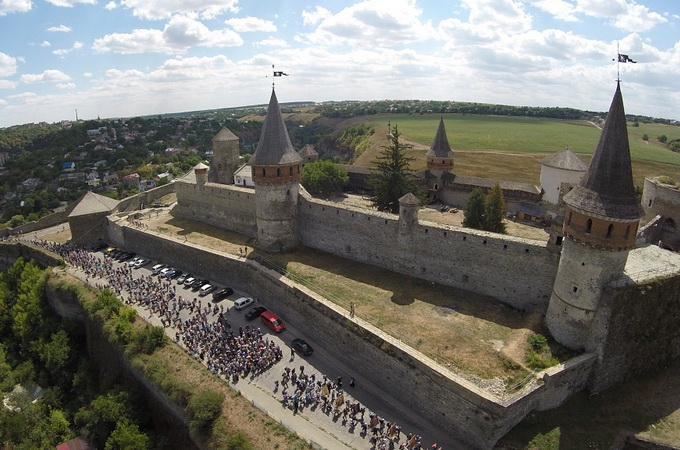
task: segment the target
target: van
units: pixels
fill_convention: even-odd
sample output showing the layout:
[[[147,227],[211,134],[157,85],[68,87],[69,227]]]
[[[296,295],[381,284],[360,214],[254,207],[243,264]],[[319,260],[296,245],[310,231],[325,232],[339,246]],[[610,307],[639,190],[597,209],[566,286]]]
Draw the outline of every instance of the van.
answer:
[[[285,325],[281,319],[276,315],[270,311],[266,311],[262,312],[260,316],[262,323],[277,333],[285,330]]]

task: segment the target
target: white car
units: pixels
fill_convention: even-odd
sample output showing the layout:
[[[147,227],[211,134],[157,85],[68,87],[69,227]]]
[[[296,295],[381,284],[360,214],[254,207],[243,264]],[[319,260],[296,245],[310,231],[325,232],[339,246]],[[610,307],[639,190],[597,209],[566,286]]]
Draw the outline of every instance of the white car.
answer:
[[[211,292],[216,289],[216,287],[210,284],[205,284],[199,289],[199,293],[198,295],[202,297],[205,296]]]
[[[247,307],[253,304],[254,302],[253,298],[245,297],[241,297],[234,302],[234,307],[238,310],[242,310]]]
[[[156,275],[163,269],[167,267],[165,264],[159,264],[161,263],[154,265],[151,270],[152,272],[152,274]]]

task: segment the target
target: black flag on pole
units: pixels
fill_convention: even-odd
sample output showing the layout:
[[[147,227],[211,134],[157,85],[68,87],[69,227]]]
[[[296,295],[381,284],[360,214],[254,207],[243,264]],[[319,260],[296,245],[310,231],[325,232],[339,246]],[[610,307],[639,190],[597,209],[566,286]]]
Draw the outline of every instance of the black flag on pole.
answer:
[[[281,71],[274,71],[273,73],[274,77],[286,76],[290,75]]]
[[[626,63],[628,62],[633,63],[637,63],[637,61],[635,61],[625,54],[620,54],[619,52],[618,57],[618,62],[621,63]]]

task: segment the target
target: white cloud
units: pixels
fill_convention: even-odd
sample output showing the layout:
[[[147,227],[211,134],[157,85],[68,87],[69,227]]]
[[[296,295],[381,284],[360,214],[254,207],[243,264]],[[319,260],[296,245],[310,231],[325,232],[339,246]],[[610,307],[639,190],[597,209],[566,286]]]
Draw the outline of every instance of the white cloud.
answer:
[[[344,44],[381,46],[392,47],[425,40],[432,38],[435,34],[433,27],[428,23],[421,23],[418,18],[423,13],[416,5],[415,0],[365,0],[348,7],[335,14],[323,18],[315,31],[297,37],[317,45],[340,45]]]
[[[271,38],[266,39],[253,43],[254,46],[259,47],[273,47],[284,48],[288,47],[288,43],[282,39],[275,38],[269,37]]]
[[[11,76],[15,74],[17,69],[17,59],[4,53],[0,52],[0,77],[6,77]]]
[[[315,25],[324,19],[332,16],[330,11],[320,6],[316,6],[315,10],[309,12],[305,10],[302,11],[303,25]]]
[[[73,30],[71,28],[65,25],[61,25],[57,26],[54,26],[47,29],[47,31],[52,32],[63,32],[68,33],[66,32],[70,32]]]
[[[134,16],[155,20],[158,19],[166,19],[176,14],[185,14],[195,12],[199,13],[201,17],[208,19],[213,18],[225,12],[237,13],[240,10],[237,6],[239,0],[121,0],[121,6],[132,9]]]
[[[56,84],[57,87],[61,89],[73,89],[77,86],[73,83],[69,83],[71,82],[67,83],[60,83]]]
[[[114,9],[118,6],[115,1],[110,1],[105,5],[105,9],[109,10],[113,10]]]
[[[61,49],[54,50],[52,53],[58,56],[63,57],[67,55],[73,51],[73,50],[77,50],[83,47],[82,43],[78,41],[75,41],[71,48]]]
[[[61,7],[65,7],[69,8],[73,7],[78,4],[96,4],[96,0],[45,0],[49,3],[50,3],[55,6]]]
[[[257,31],[268,32],[273,32],[277,31],[276,25],[272,21],[264,20],[256,17],[248,16],[250,17],[238,18],[232,18],[225,21],[225,24],[230,25],[236,32],[253,32]]]
[[[87,78],[91,78],[93,75],[93,73],[91,72],[87,72],[83,73],[83,76]]]
[[[532,3],[538,8],[554,16],[556,19],[571,22],[579,21],[575,14],[576,10],[575,5],[564,0],[532,0]]]
[[[42,47],[50,47],[51,45],[52,44],[48,41],[47,40],[43,41],[40,45]]]
[[[524,9],[522,3],[514,0],[461,0],[465,7],[470,11],[469,16],[469,23],[475,27],[487,31],[492,31],[497,30],[498,34],[510,31],[515,33],[531,29],[531,16]]]
[[[39,74],[25,74],[20,77],[20,81],[25,84],[39,83],[48,82],[62,82],[69,81],[71,78],[67,75],[59,70],[49,69]]]
[[[26,12],[30,11],[32,7],[32,0],[2,0],[0,3],[0,17],[11,13]]]
[[[231,30],[210,30],[202,23],[188,16],[173,16],[162,31],[153,29],[137,29],[129,33],[114,33],[95,40],[92,48],[95,52],[104,53],[109,52],[125,54],[146,53],[158,52],[163,53],[182,53],[191,47],[196,46],[216,47],[215,46],[229,47],[242,45],[243,41],[240,36]]]
[[[608,18],[614,26],[627,31],[640,32],[648,30],[659,24],[667,22],[667,19],[660,14],[649,10],[646,6],[638,4],[633,0],[617,0],[613,1],[609,0],[576,0],[577,3],[576,10],[586,15],[598,18]]]
[[[12,89],[16,87],[16,83],[12,81],[0,79],[0,89]]]

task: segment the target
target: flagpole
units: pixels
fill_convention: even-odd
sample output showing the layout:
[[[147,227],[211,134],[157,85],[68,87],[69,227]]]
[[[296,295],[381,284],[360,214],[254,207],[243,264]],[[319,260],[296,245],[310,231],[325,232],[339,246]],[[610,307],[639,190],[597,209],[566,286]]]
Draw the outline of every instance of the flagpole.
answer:
[[[620,83],[620,56],[619,58],[620,52],[619,43],[617,40],[617,59],[616,57],[617,63],[617,83]]]

